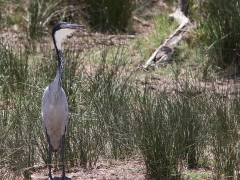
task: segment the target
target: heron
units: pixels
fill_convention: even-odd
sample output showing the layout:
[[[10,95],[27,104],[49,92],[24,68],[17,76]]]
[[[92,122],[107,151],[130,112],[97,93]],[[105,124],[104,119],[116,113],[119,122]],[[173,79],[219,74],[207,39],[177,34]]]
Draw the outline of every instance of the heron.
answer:
[[[66,95],[62,87],[62,83],[64,71],[64,63],[65,61],[63,51],[61,45],[62,40],[73,32],[78,29],[85,29],[86,27],[81,24],[69,24],[66,22],[59,22],[53,27],[52,36],[57,55],[58,59],[58,65],[57,72],[55,78],[45,89],[42,99],[41,111],[42,121],[43,126],[45,130],[49,146],[49,179],[53,180],[51,172],[52,154],[53,152],[57,152],[61,147],[62,167],[62,179],[68,179],[65,174],[64,153],[64,139],[67,127],[68,121],[68,104]]]

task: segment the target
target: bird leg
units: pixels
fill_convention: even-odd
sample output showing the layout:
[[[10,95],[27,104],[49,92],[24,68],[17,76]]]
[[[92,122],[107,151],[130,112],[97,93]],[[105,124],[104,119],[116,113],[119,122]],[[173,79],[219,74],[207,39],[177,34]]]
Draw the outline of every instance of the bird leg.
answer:
[[[49,176],[50,180],[53,180],[51,173],[52,163],[52,148],[49,142],[49,166],[48,164],[49,168]]]
[[[63,180],[67,179],[65,175],[65,168],[64,155],[64,136],[65,138],[64,134],[62,137],[61,144],[61,149],[62,163],[62,178]]]

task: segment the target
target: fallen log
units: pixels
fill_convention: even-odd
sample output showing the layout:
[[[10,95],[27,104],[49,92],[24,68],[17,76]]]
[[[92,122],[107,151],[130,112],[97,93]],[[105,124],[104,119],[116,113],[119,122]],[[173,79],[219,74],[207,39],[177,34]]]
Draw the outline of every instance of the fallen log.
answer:
[[[182,40],[186,38],[190,30],[195,27],[193,23],[192,24],[188,17],[185,16],[184,11],[185,11],[186,14],[186,8],[183,12],[182,3],[181,5],[180,2],[183,3],[183,0],[179,0],[179,5],[177,9],[174,13],[169,15],[170,20],[171,19],[175,19],[178,21],[179,25],[177,29],[169,36],[164,40],[163,44],[160,45],[151,56],[143,66],[143,68],[147,68],[149,66],[154,66],[159,67],[165,64],[170,61],[174,53],[176,47]]]

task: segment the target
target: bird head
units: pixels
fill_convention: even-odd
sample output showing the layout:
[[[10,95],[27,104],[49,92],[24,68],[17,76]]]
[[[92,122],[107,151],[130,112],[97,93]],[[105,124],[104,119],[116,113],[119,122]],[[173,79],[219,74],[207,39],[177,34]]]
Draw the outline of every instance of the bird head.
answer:
[[[64,38],[71,34],[76,30],[82,29],[86,29],[86,26],[79,24],[69,24],[66,22],[58,22],[54,27],[52,33],[53,38],[56,46],[58,49],[59,51],[61,48],[61,43]]]

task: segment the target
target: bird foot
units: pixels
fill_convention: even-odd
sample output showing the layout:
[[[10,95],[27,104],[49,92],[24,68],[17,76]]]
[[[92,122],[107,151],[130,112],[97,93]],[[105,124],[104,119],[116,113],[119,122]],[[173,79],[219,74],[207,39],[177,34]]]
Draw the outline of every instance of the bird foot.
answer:
[[[49,176],[48,180],[72,180],[72,179],[65,176],[59,177],[55,177],[53,178]]]

